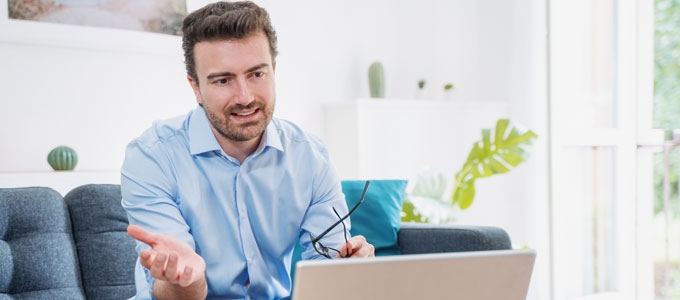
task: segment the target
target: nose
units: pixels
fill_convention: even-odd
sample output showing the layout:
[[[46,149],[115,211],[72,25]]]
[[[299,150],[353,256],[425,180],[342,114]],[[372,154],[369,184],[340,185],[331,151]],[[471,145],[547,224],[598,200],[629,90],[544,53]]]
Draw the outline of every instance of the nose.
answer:
[[[238,78],[237,81],[237,90],[234,97],[235,101],[236,104],[240,104],[246,106],[254,100],[253,96],[250,90],[250,88],[245,78]]]

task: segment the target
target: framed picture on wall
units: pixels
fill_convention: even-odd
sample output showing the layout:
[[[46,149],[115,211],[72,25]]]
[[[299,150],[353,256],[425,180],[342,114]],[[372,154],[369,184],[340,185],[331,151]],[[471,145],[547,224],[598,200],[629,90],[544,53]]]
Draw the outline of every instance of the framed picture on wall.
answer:
[[[182,20],[189,11],[206,4],[201,0],[30,0],[0,0],[0,42],[80,48],[89,48],[123,51],[176,54],[181,52],[180,28]]]
[[[8,0],[8,19],[52,23],[114,28],[143,31],[175,35],[179,35],[182,21],[187,12],[185,0],[149,0],[145,1],[133,0]]]

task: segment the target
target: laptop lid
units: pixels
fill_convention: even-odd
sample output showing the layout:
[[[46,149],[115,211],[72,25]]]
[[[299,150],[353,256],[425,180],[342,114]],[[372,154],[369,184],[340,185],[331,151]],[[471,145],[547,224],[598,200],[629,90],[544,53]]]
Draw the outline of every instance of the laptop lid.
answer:
[[[331,300],[340,299],[459,299],[473,300],[494,299],[518,300],[526,298],[536,254],[534,250],[496,250],[490,251],[461,252],[386,256],[364,259],[344,259],[301,261],[297,263],[292,300],[323,299]]]

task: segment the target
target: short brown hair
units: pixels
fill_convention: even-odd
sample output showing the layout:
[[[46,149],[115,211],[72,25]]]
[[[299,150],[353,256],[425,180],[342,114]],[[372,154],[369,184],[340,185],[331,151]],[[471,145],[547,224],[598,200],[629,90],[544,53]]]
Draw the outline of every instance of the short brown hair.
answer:
[[[243,1],[231,2],[222,1],[209,4],[187,15],[183,21],[182,28],[183,41],[182,43],[185,59],[187,74],[192,77],[194,81],[198,83],[198,79],[196,71],[194,53],[194,46],[198,43],[204,41],[236,39],[242,39],[247,37],[251,34],[261,30],[265,34],[268,39],[272,60],[274,60],[277,54],[277,40],[276,33],[271,24],[269,16],[265,9],[249,1]]]

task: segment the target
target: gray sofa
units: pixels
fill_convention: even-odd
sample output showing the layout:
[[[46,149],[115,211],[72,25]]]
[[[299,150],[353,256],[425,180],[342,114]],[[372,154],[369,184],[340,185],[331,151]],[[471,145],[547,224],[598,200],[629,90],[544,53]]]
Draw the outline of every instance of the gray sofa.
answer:
[[[0,299],[125,299],[134,295],[134,265],[136,258],[135,241],[126,234],[127,217],[120,204],[120,185],[93,184],[79,187],[71,191],[64,197],[52,189],[44,187],[12,188],[0,189]],[[507,249],[511,248],[510,239],[503,229],[493,227],[428,225],[424,224],[402,224],[402,228],[398,234],[399,245],[403,254]]]

